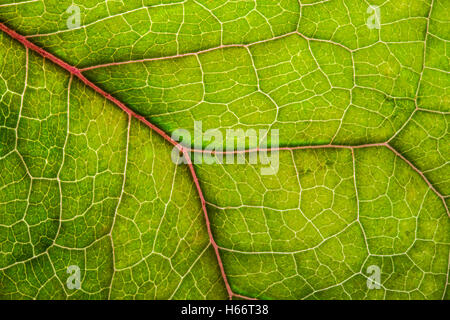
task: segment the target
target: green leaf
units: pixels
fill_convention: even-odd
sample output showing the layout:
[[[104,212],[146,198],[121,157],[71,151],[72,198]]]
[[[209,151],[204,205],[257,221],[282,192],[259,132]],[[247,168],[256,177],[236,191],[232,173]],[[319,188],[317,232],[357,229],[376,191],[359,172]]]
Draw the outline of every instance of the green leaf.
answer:
[[[450,140],[449,136],[450,94],[450,26],[448,1],[364,0],[297,1],[159,0],[136,1],[52,0],[11,1],[0,1],[0,252],[0,299],[423,299],[450,299],[450,213]],[[230,129],[279,131],[278,140],[269,137],[274,174],[266,175],[261,140],[245,142],[246,150],[232,152],[233,163],[189,162],[200,158],[207,143],[196,138],[182,147],[171,136],[180,128],[193,135],[214,129],[225,137]],[[79,26],[69,27],[68,21],[74,17],[73,5],[80,10]],[[380,29],[367,26],[377,9],[380,15]],[[380,270],[378,289],[370,286],[374,268]],[[173,162],[174,153],[182,153],[187,163],[178,165]],[[72,266],[79,271],[79,288],[73,286]],[[221,159],[220,151],[212,158]]]

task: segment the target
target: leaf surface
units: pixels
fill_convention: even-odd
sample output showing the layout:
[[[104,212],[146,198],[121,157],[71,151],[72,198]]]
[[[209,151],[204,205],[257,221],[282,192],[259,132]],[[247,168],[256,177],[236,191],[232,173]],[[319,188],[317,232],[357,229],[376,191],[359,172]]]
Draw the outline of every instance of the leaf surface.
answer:
[[[449,299],[450,239],[449,201],[450,185],[449,91],[450,83],[448,1],[372,1],[380,8],[381,29],[368,29],[369,4],[364,0],[296,1],[221,1],[189,0],[102,1],[0,0],[0,260],[0,299],[215,299],[238,298],[277,299]],[[215,128],[225,135],[228,129],[280,130],[278,147],[279,165],[276,175],[262,175],[263,164],[250,164],[251,149],[260,147],[258,140],[236,154],[245,164],[191,164],[189,150],[198,144],[180,147],[170,136],[181,127],[194,134],[200,120],[202,133]],[[73,290],[67,286],[69,265],[81,268],[81,289]],[[381,289],[373,290],[367,286],[371,265],[381,269]],[[69,6],[80,7],[80,26],[68,29]],[[174,165],[171,155],[175,144],[189,164]]]

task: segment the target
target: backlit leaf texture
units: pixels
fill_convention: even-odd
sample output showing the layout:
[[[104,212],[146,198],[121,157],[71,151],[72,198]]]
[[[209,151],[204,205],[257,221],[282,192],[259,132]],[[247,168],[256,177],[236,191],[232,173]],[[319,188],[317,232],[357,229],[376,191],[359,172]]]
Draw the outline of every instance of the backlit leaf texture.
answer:
[[[450,205],[450,75],[450,2],[446,0],[126,0],[0,0],[0,299],[450,299]],[[174,164],[170,156],[175,144],[188,160],[190,147],[180,147],[170,136],[180,127],[192,132],[200,120],[204,130],[251,129],[279,130],[279,171],[274,175],[262,175],[261,164],[249,164],[250,146],[242,152],[246,164]],[[74,290],[67,286],[68,266],[79,266],[82,286]],[[367,284],[371,265],[381,268],[380,289],[371,289]],[[380,29],[367,27],[371,6],[379,6],[381,20]],[[80,26],[67,28],[71,5],[80,8]]]

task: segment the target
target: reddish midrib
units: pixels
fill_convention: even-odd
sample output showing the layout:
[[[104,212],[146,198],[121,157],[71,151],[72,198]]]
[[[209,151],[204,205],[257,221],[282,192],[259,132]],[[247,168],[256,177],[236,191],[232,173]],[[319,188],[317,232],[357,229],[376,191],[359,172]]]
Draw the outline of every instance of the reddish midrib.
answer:
[[[130,116],[135,118],[147,126],[171,144],[173,145],[183,152],[187,160],[188,165],[199,195],[201,202],[202,209],[204,213],[206,225],[211,245],[213,246],[217,260],[226,289],[230,300],[234,295],[229,285],[217,244],[214,239],[211,228],[205,200],[193,165],[188,154],[180,144],[155,125],[150,122],[142,116],[136,113],[120,101],[94,84],[84,76],[78,68],[72,66],[31,42],[26,38],[2,23],[0,23],[0,30],[6,33],[14,39],[20,42],[27,48],[39,54],[43,57],[51,61],[82,81],[86,85],[91,88],[99,94],[116,105],[124,111]]]

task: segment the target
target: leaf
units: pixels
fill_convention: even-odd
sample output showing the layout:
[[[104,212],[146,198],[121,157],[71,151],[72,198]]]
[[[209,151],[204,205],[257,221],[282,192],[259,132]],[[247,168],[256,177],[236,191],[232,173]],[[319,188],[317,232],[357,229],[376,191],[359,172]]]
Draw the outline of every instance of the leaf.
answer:
[[[381,29],[367,27],[369,3],[361,0],[299,1],[208,1],[204,0],[168,1],[73,1],[34,0],[0,2],[0,299],[221,299],[232,298],[283,299],[449,299],[450,245],[449,194],[449,58],[450,24],[447,0],[373,2],[380,9]],[[235,151],[233,164],[190,163],[202,156],[197,139],[181,147],[171,136],[181,127],[192,134],[216,128],[224,137],[229,129],[279,130],[279,145],[269,138],[272,155],[280,156],[276,174],[264,175],[262,157],[255,165],[251,160],[262,141],[247,142],[245,150]],[[80,27],[67,28],[72,4],[80,9]],[[71,288],[69,266],[79,267],[81,288]],[[380,268],[380,289],[370,288],[372,267]],[[174,165],[171,155],[173,151],[182,153],[188,164]]]

